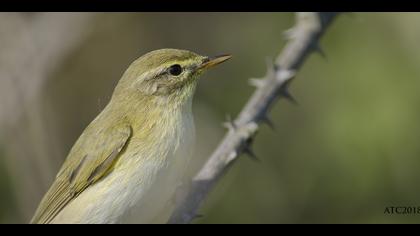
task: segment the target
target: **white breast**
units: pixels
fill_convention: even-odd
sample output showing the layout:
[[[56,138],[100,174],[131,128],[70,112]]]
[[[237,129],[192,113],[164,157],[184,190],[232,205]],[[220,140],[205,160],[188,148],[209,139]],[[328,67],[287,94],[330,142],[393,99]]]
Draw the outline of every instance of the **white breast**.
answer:
[[[183,125],[178,127],[176,133],[170,134],[165,138],[168,139],[158,149],[162,152],[151,155],[161,155],[163,150],[168,150],[162,161],[157,161],[152,159],[146,162],[142,163],[138,173],[141,184],[131,187],[134,189],[132,203],[129,210],[123,218],[123,222],[134,223],[165,223],[174,205],[175,192],[180,185],[185,173],[193,151],[195,136],[194,124],[192,115],[184,115],[183,120]],[[141,172],[146,172],[147,177],[140,173]],[[169,139],[172,142],[167,142]]]

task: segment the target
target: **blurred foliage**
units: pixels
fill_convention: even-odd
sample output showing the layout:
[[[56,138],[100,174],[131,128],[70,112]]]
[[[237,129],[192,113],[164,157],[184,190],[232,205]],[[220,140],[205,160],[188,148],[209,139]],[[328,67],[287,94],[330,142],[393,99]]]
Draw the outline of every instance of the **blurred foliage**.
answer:
[[[417,168],[420,164],[420,123],[419,62],[420,13],[354,13],[340,16],[328,31],[321,43],[327,55],[326,60],[318,55],[311,55],[290,89],[299,102],[299,107],[281,101],[272,109],[271,116],[277,128],[274,132],[263,125],[253,146],[262,163],[257,163],[245,157],[241,158],[210,195],[202,212],[205,216],[196,223],[419,223],[420,215],[385,215],[384,211],[386,206],[420,206],[420,191],[417,187],[420,174]],[[220,124],[228,113],[235,117],[254,90],[246,81],[252,77],[262,77],[265,73],[265,61],[276,56],[284,44],[281,33],[294,24],[292,13],[102,13],[97,16],[89,37],[50,77],[44,89],[41,111],[50,116],[55,136],[49,138],[59,140],[61,154],[56,163],[56,171],[69,150],[86,125],[97,115],[107,102],[117,81],[129,63],[139,56],[154,49],[170,47],[188,49],[202,54],[213,55],[230,52],[235,57],[226,64],[204,76],[197,91],[194,107],[198,132],[196,154],[200,162],[211,153],[225,132]],[[12,196],[19,193],[13,191],[13,181],[9,178],[0,157],[0,222],[24,222],[28,216],[16,218],[13,213]],[[34,196],[35,206],[41,196]]]

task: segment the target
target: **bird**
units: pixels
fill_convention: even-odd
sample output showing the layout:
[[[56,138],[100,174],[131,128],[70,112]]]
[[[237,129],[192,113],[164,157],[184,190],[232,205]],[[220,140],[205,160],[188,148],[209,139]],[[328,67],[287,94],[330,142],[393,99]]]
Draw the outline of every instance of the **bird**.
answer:
[[[192,110],[192,102],[199,78],[205,71],[231,58],[228,54],[217,56],[203,56],[187,50],[167,48],[149,52],[135,60],[123,74],[116,86],[109,102],[94,120],[88,125],[74,144],[49,189],[42,199],[30,223],[37,224],[108,224],[119,223],[135,210],[137,223],[166,223],[174,206],[174,196],[186,173],[195,143],[195,128]]]

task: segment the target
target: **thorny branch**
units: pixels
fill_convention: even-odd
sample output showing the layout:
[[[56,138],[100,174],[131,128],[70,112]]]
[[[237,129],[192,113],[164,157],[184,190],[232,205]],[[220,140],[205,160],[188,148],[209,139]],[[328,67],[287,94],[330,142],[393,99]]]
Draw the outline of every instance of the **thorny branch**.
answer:
[[[251,80],[251,84],[257,88],[253,95],[235,120],[227,122],[228,132],[206,163],[193,179],[191,186],[187,195],[180,203],[171,217],[168,223],[189,223],[196,218],[198,210],[208,194],[220,178],[237,159],[240,154],[245,153],[254,156],[251,147],[252,141],[261,123],[265,123],[272,126],[272,122],[268,119],[268,113],[270,109],[279,98],[285,98],[295,103],[295,101],[288,91],[288,86],[295,76],[297,71],[307,58],[310,53],[317,52],[324,56],[324,54],[318,44],[319,40],[338,13],[296,13],[296,26],[285,32],[288,42],[282,52],[276,59],[274,63],[268,66],[266,75],[263,79]]]

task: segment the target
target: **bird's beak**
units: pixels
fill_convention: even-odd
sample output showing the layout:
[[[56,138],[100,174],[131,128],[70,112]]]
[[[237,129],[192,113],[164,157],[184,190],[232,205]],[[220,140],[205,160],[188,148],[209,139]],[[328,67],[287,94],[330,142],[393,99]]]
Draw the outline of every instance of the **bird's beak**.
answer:
[[[220,56],[208,57],[207,57],[199,67],[199,69],[208,69],[225,61],[231,58],[233,56],[229,55],[218,55]]]

